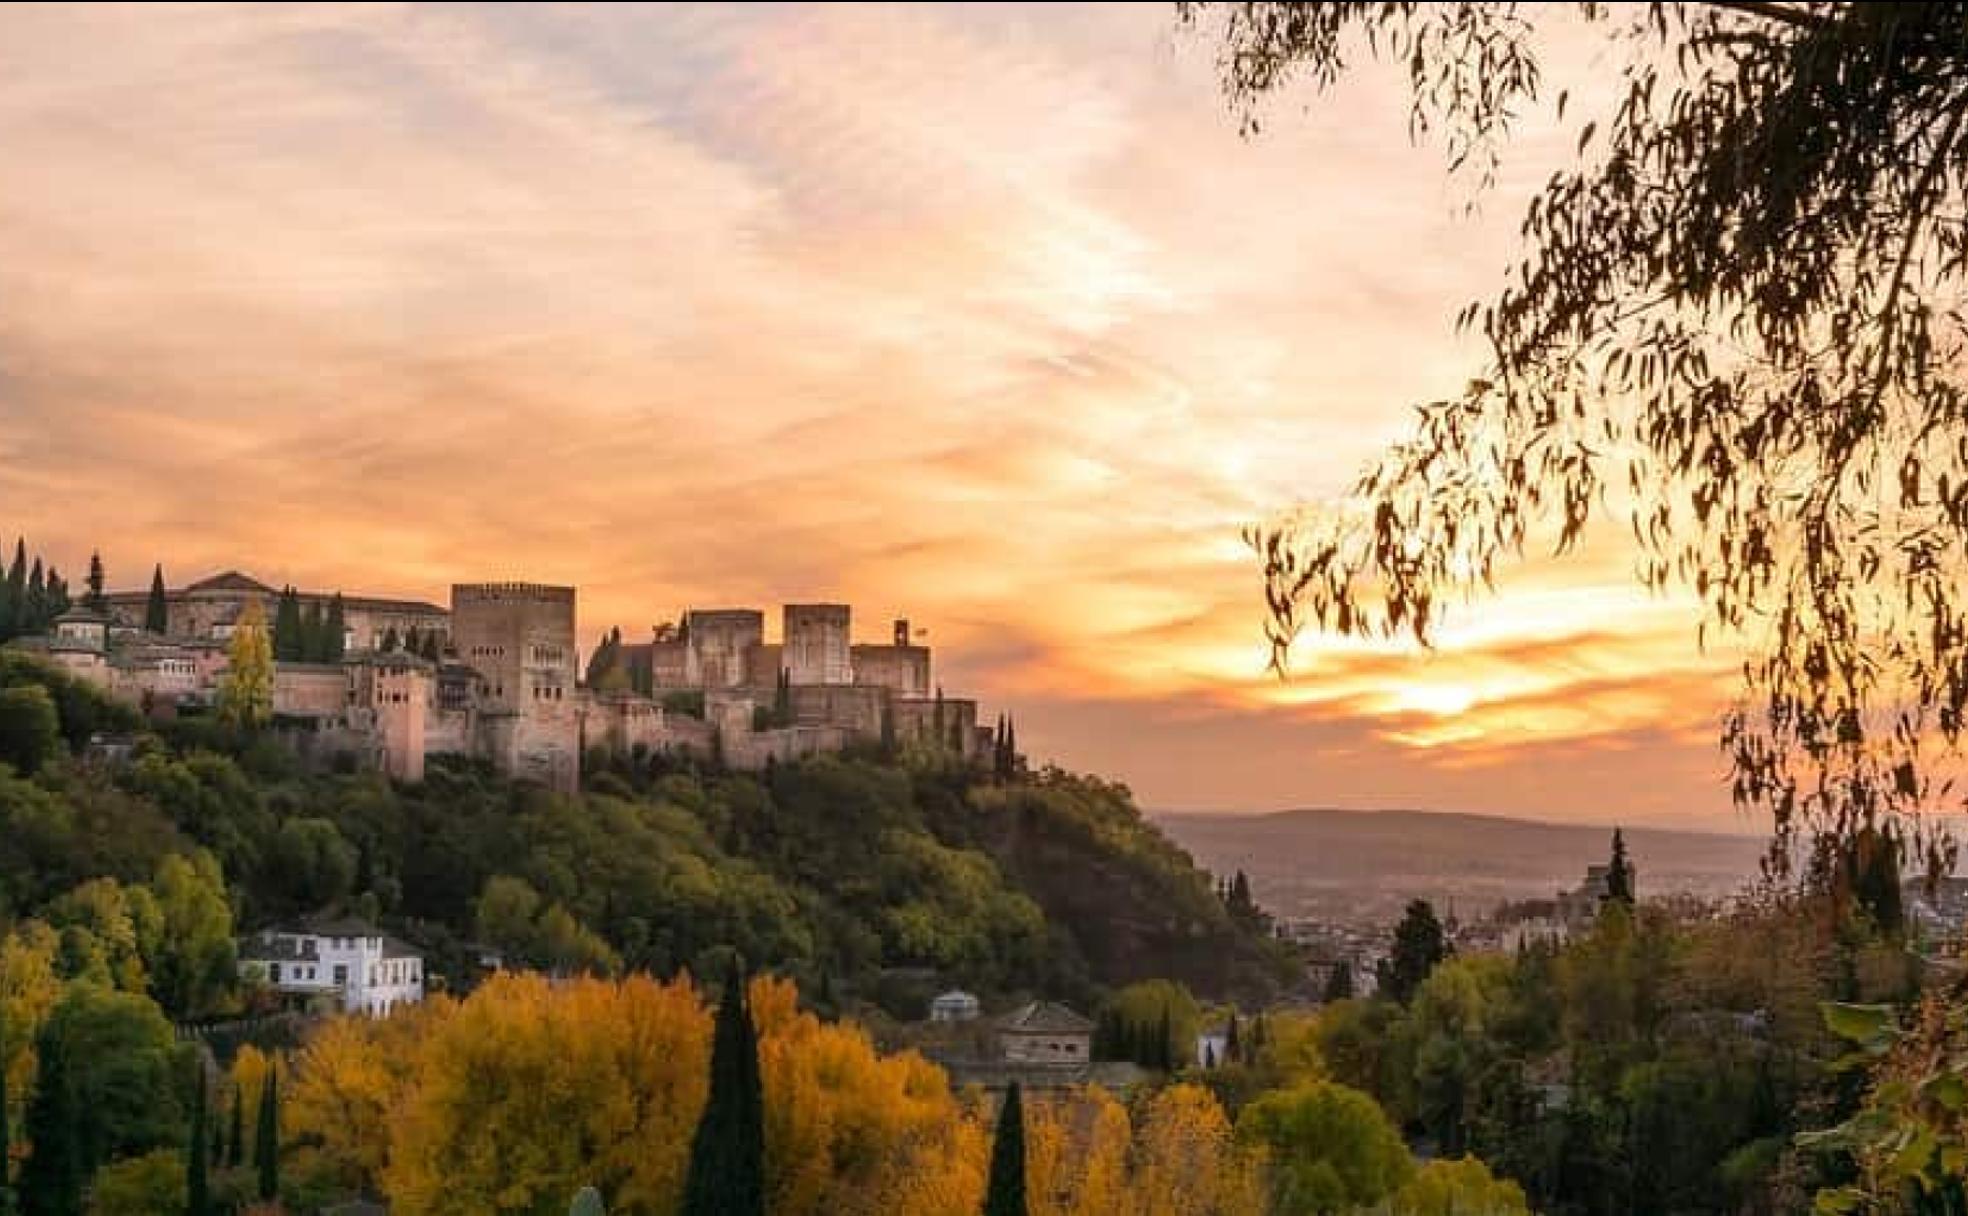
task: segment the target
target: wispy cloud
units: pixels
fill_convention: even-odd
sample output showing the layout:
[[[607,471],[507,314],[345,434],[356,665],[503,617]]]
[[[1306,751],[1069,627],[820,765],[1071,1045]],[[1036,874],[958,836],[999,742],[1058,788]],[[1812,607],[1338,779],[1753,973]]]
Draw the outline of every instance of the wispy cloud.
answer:
[[[0,444],[0,521],[75,566],[97,545],[123,581],[244,563],[271,579],[437,595],[451,578],[518,575],[580,583],[584,630],[641,629],[687,605],[838,595],[875,620],[905,613],[932,632],[945,682],[1021,708],[1022,739],[1046,754],[1115,772],[1161,803],[1422,802],[1597,814],[1584,795],[1663,819],[1719,809],[1706,731],[1727,690],[1720,661],[1693,657],[1687,605],[1641,598],[1611,556],[1521,572],[1500,604],[1458,614],[1439,653],[1317,642],[1290,685],[1264,676],[1256,577],[1236,530],[1301,495],[1331,493],[1402,424],[1408,403],[1454,392],[1472,365],[1447,320],[1510,256],[1516,197],[1557,155],[1539,133],[1480,218],[1460,219],[1434,154],[1405,144],[1397,80],[1371,72],[1261,141],[1240,140],[1216,93],[1209,46],[1177,36],[1166,8],[231,6],[174,10],[144,6],[0,11]]]

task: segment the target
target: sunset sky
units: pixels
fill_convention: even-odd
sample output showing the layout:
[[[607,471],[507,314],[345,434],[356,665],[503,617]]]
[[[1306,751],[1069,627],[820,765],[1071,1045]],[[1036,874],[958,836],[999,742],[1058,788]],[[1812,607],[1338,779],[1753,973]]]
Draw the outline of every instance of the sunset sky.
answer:
[[[1440,651],[1310,644],[1288,684],[1265,675],[1258,570],[1237,539],[1241,525],[1339,490],[1421,401],[1455,392],[1478,366],[1452,315],[1499,281],[1528,189],[1565,160],[1571,142],[1531,115],[1492,194],[1445,177],[1439,148],[1410,146],[1400,79],[1369,70],[1326,98],[1291,97],[1247,140],[1218,94],[1211,42],[1177,29],[1171,8],[166,8],[0,10],[0,525],[76,574],[99,545],[116,586],[141,586],[158,560],[175,583],[236,566],[270,582],[444,600],[450,581],[514,578],[578,584],[583,641],[616,624],[635,639],[686,607],[846,599],[868,641],[901,614],[927,630],[946,689],[1015,712],[1027,751],[1128,782],[1151,808],[1405,806],[1754,830],[1729,808],[1714,725],[1731,689],[1726,659],[1698,655],[1689,605],[1640,592],[1616,543],[1511,572],[1503,598],[1457,609]],[[1556,48],[1550,92],[1572,82],[1575,106],[1614,65],[1582,39]]]

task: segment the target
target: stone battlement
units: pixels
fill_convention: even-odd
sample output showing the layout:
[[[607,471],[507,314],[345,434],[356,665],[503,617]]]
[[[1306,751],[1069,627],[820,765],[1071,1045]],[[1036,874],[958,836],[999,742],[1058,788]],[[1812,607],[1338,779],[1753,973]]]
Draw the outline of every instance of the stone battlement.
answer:
[[[488,582],[471,584],[454,584],[452,588],[453,600],[466,599],[486,601],[520,600],[572,605],[575,600],[575,588],[524,582]]]

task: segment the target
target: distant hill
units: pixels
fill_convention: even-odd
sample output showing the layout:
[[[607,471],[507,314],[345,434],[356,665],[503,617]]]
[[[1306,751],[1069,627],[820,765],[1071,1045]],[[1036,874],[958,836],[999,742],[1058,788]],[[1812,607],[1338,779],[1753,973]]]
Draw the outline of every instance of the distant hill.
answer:
[[[1501,901],[1548,897],[1579,882],[1586,866],[1607,859],[1612,829],[1482,815],[1405,810],[1367,811],[1304,809],[1262,814],[1159,813],[1152,817],[1203,866],[1221,875],[1244,869],[1263,905],[1276,915],[1378,923],[1393,920],[1406,900],[1419,895],[1467,916],[1486,913]],[[1638,870],[1641,896],[1679,891],[1716,896],[1732,893],[1753,877],[1766,842],[1762,837],[1632,827],[1624,834]]]

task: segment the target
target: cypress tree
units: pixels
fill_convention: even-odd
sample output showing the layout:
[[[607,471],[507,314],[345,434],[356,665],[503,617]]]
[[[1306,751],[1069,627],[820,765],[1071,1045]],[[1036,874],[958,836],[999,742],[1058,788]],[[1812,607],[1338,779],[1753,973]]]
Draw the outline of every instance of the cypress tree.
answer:
[[[1014,1080],[1006,1093],[994,1139],[987,1192],[983,1211],[985,1216],[1027,1216],[1025,1143],[1020,1086]]]
[[[1616,900],[1631,906],[1634,902],[1633,870],[1627,854],[1621,829],[1616,827],[1612,841],[1612,851],[1606,878],[1606,900]]]
[[[1157,1030],[1157,1041],[1155,1045],[1155,1054],[1158,1066],[1164,1072],[1173,1071],[1175,1062],[1170,1009],[1165,1003],[1163,1008]]]
[[[85,602],[86,606],[93,611],[103,611],[107,605],[104,597],[105,585],[105,572],[99,552],[92,552],[87,580],[88,593]]]
[[[6,1074],[4,1052],[0,1052],[0,1216],[12,1216],[15,1210],[11,1182],[11,1143]],[[0,1045],[4,1045],[5,1037],[4,1007],[0,1007]]]
[[[386,630],[380,645],[380,650],[386,653],[396,651],[401,643],[396,628],[392,624]]]
[[[1226,1063],[1239,1063],[1242,1056],[1239,1021],[1234,1008],[1229,1019],[1226,1031],[1224,1056]]]
[[[35,634],[46,632],[53,617],[47,610],[43,566],[38,556],[33,559],[26,590],[26,604],[23,614],[23,626],[21,632],[25,634]]]
[[[882,711],[880,725],[880,748],[884,758],[893,759],[897,752],[896,725],[892,705],[884,704]]]
[[[39,1071],[26,1122],[27,1139],[34,1147],[22,1170],[19,1191],[23,1216],[74,1216],[82,1210],[82,1194],[87,1168],[77,1131],[83,1113],[77,1110],[64,1047],[45,1033],[40,1038]]]
[[[209,1140],[207,1134],[207,1079],[203,1062],[199,1061],[195,1067],[197,1077],[193,1100],[187,1156],[187,1189],[186,1216],[211,1216],[208,1171]]]
[[[295,589],[290,585],[282,589],[278,600],[272,634],[273,658],[279,662],[299,661],[305,657],[305,646],[300,606]]]
[[[1016,776],[1018,769],[1018,754],[1015,727],[1015,718],[1008,715],[1006,721],[1006,736],[1005,749],[1007,778]]]
[[[434,628],[425,633],[422,657],[433,663],[439,663],[442,657],[440,637]]]
[[[278,1158],[278,1094],[276,1069],[269,1065],[266,1075],[258,1114],[254,1152],[254,1163],[257,1173],[259,1199],[270,1201],[277,1197],[279,1189]]]
[[[345,654],[346,623],[344,602],[341,594],[338,590],[330,600],[324,626],[326,660],[332,662],[341,660]]]
[[[147,600],[144,627],[149,632],[162,635],[168,632],[168,608],[166,588],[160,562],[155,567]]]
[[[301,632],[304,661],[315,663],[327,662],[330,658],[326,626],[320,602],[316,600],[308,605],[303,616]]]
[[[230,1131],[224,1160],[227,1165],[236,1167],[244,1163],[245,1155],[243,1108],[243,1092],[241,1087],[236,1081],[233,1090],[230,1120]]]
[[[681,1216],[765,1216],[763,1101],[755,1029],[750,1016],[742,967],[734,960],[717,1013],[710,1066],[709,1096],[692,1141]]]
[[[51,618],[65,613],[72,605],[66,581],[60,576],[55,567],[51,564],[48,569],[45,591]]]
[[[22,632],[21,617],[25,607],[27,563],[23,536],[17,539],[15,554],[7,574],[5,586],[5,620],[0,622],[0,641],[16,636]]]

